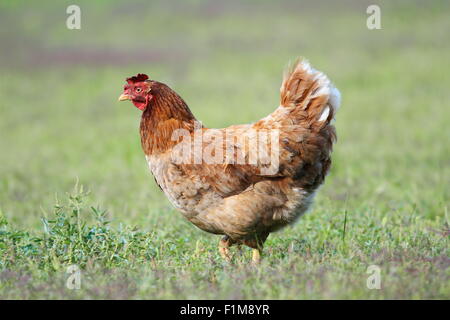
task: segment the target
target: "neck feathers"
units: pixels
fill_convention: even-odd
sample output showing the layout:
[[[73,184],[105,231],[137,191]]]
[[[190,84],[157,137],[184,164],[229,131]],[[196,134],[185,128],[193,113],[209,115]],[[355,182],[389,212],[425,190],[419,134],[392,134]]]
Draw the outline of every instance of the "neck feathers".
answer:
[[[151,155],[165,152],[173,147],[178,141],[177,139],[173,140],[172,137],[173,132],[178,129],[185,129],[191,132],[194,130],[194,126],[195,118],[185,102],[180,96],[166,85],[155,81],[152,86],[151,93],[153,97],[142,115],[140,129],[142,147],[146,155]]]

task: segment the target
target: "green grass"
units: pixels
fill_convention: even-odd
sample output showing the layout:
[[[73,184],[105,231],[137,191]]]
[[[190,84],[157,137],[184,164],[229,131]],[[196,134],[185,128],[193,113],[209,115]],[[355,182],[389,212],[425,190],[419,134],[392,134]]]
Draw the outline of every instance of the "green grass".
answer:
[[[366,29],[366,3],[348,1],[341,5],[287,2],[276,5],[266,2],[244,4],[194,1],[189,5],[137,2],[78,2],[82,9],[82,30],[70,31],[65,26],[65,3],[44,2],[37,5],[6,1],[0,5],[0,130],[0,299],[16,298],[235,299],[413,299],[450,297],[449,247],[450,115],[450,67],[448,63],[450,21],[446,2],[378,2],[382,9],[382,30],[370,31]],[[116,103],[126,77],[142,71],[174,88],[189,104],[194,114],[208,126],[217,127],[254,121],[266,115],[277,106],[282,67],[299,55],[306,56],[315,67],[326,72],[343,94],[343,102],[336,121],[338,140],[333,155],[333,167],[310,212],[296,224],[268,237],[261,267],[249,266],[250,250],[237,251],[232,266],[222,261],[217,251],[218,237],[198,230],[173,209],[153,181],[140,148],[138,128],[140,112],[129,104]],[[66,289],[67,266],[77,264],[82,271],[81,290]],[[381,267],[381,290],[370,290],[366,288],[367,269],[371,264]]]

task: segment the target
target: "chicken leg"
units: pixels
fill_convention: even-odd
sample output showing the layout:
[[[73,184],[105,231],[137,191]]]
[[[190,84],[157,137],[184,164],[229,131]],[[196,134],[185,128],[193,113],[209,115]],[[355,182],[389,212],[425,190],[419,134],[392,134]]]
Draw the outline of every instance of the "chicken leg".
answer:
[[[256,234],[254,238],[243,241],[245,242],[243,243],[252,248],[252,264],[255,265],[259,265],[261,261],[261,257],[264,244],[269,234],[270,233],[259,233],[261,234]]]
[[[219,242],[219,252],[223,259],[227,261],[227,262],[231,262],[232,258],[232,256],[230,253],[229,247],[233,245],[234,243],[231,238],[227,237],[229,236],[224,236]],[[258,245],[258,248],[253,248],[252,251],[252,265],[256,265],[260,264],[261,259],[262,247]]]
[[[255,265],[259,265],[261,261],[261,254],[262,250],[259,248],[255,249],[252,249],[252,264]]]
[[[224,258],[227,262],[231,262],[232,256],[231,257],[229,248],[233,243],[233,242],[230,237],[226,236],[224,236],[219,242],[219,252],[223,259]]]

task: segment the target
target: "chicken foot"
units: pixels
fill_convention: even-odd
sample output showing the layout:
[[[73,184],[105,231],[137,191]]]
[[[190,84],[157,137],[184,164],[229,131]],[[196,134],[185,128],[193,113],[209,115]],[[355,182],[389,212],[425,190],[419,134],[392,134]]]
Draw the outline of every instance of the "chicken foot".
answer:
[[[261,251],[263,250],[257,249],[252,249],[252,264],[255,265],[259,265],[261,261]]]
[[[265,234],[261,237],[255,237],[255,239],[243,241],[243,245],[244,244],[252,248],[252,265],[259,265],[261,261],[262,250],[263,248],[263,243],[269,234]],[[219,242],[218,248],[220,254],[222,258],[228,262],[231,262],[233,257],[230,252],[229,246],[230,247],[237,242],[233,240],[228,236],[224,236]],[[239,248],[240,250],[241,243],[238,243]]]
[[[223,259],[224,258],[227,262],[231,262],[232,258],[232,257],[230,253],[229,247],[234,243],[230,237],[226,236],[224,236],[219,242],[219,252]]]
[[[250,240],[244,241],[244,244],[252,248],[252,264],[255,265],[259,265],[261,261],[261,257],[264,243],[268,236],[268,232],[264,234],[257,234],[254,239]]]

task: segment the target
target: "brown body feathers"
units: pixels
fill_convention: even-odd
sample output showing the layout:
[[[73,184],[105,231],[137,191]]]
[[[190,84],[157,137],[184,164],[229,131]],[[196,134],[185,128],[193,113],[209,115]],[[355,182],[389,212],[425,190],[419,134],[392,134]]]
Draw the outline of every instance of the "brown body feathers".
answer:
[[[323,182],[332,162],[330,157],[335,136],[335,129],[331,122],[340,103],[339,93],[324,74],[315,70],[305,61],[298,61],[285,74],[281,88],[280,106],[268,116],[252,124],[231,126],[223,129],[208,129],[199,125],[187,105],[172,89],[161,83],[148,80],[152,97],[142,116],[140,129],[142,146],[150,168],[158,184],[171,202],[188,220],[201,229],[212,233],[225,235],[224,244],[243,243],[254,248],[260,248],[269,234],[293,222],[307,210],[319,185]],[[275,136],[275,140],[264,140],[268,150],[277,146],[276,166],[260,158],[252,162],[252,152],[259,148],[254,141],[255,132],[265,132],[269,135]],[[215,162],[207,161],[198,154],[208,151],[211,158],[226,160]],[[181,151],[193,150],[186,161],[178,161],[184,156]],[[195,146],[195,133],[202,133],[202,140]]]

